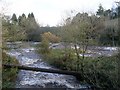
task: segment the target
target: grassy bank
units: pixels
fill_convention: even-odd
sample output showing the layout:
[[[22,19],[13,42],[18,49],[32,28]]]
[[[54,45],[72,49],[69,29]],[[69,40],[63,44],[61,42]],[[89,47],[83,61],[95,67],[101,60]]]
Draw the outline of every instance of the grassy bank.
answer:
[[[14,88],[15,87],[15,83],[18,69],[17,71],[17,69],[10,68],[6,69],[2,68],[2,88]],[[6,53],[2,52],[2,63],[5,64],[18,64],[18,61],[14,58],[7,55]]]
[[[105,88],[110,89],[112,88],[117,89],[118,81],[117,82],[118,78],[118,66],[117,62],[119,59],[119,55],[108,57],[101,57],[95,58],[89,57],[85,57],[83,61],[82,57],[81,56],[79,61],[78,63],[77,56],[73,53],[75,53],[74,50],[68,50],[52,49],[49,54],[44,54],[44,60],[45,60],[50,64],[56,66],[56,67],[64,70],[75,71],[80,71],[81,73],[81,61],[83,64],[83,75],[85,79],[83,82],[89,82],[91,84],[101,88]],[[79,67],[77,66],[78,64],[79,66]]]

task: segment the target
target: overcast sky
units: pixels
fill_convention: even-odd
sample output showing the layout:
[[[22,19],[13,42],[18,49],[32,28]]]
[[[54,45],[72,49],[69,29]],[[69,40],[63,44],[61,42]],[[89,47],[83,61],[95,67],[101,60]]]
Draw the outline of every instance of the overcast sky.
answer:
[[[102,4],[105,9],[111,8],[111,7],[115,6],[115,1],[119,1],[117,0],[0,0],[4,2],[4,6],[7,7],[7,11],[6,13],[10,15],[13,15],[11,14],[16,13],[17,17],[23,13],[26,13],[24,14],[28,15],[28,13],[33,12],[35,16],[35,17],[38,22],[39,23],[43,25],[47,25],[47,24],[51,26],[57,25],[57,24],[61,22],[62,18],[64,18],[69,15],[70,10],[74,10],[78,12],[96,12],[96,10],[97,10],[100,3]]]

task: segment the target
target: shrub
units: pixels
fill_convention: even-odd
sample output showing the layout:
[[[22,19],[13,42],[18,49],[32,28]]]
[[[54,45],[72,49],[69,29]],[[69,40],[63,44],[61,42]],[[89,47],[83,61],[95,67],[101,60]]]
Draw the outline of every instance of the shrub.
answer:
[[[15,83],[18,70],[16,69],[18,68],[6,68],[8,69],[2,68],[2,87],[5,88],[14,88],[15,87]],[[14,58],[12,58],[6,54],[7,53],[2,52],[2,63],[5,64],[10,64],[10,63],[14,64],[18,64],[18,61]]]
[[[118,56],[112,56],[110,57],[101,57],[95,58],[89,57],[85,57],[83,61],[83,66],[84,64],[83,68],[84,72],[83,74],[84,82],[86,82],[101,88],[111,89],[112,88],[116,89],[118,84],[117,78],[118,80],[118,75],[117,71],[118,71],[117,61],[119,60]],[[79,65],[79,69],[76,69],[76,65],[81,62],[77,62],[77,59],[74,53],[74,51],[66,50],[65,50],[56,49],[52,50],[50,54],[45,57],[45,60],[51,64],[61,69],[73,71],[78,70],[78,71],[82,70],[80,69],[81,65],[80,67]]]

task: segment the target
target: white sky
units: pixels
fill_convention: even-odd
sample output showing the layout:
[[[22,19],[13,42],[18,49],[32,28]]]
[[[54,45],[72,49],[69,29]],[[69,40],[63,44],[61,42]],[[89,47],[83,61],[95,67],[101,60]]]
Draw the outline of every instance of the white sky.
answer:
[[[61,22],[61,20],[67,16],[69,16],[70,10],[74,10],[78,12],[96,12],[96,10],[97,10],[100,3],[102,4],[105,9],[107,9],[112,7],[116,4],[114,2],[119,0],[0,0],[0,2],[3,1],[4,5],[2,6],[7,7],[7,14],[12,15],[14,13],[16,13],[17,17],[23,13],[25,13],[27,15],[32,12],[34,13],[35,17],[39,24],[46,25],[54,26]]]

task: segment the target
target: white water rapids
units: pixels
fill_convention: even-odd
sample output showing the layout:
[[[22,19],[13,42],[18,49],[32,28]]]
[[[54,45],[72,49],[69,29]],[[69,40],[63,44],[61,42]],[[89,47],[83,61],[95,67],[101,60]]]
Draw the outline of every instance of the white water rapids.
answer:
[[[74,88],[78,89],[82,88],[86,88],[86,85],[81,85],[79,81],[77,81],[75,77],[70,75],[54,74],[50,73],[38,72],[32,71],[20,70],[18,74],[16,84],[16,88],[40,88],[38,87],[43,88]],[[30,44],[29,48],[28,46],[26,47],[20,47],[16,49],[12,49],[7,52],[7,54],[11,56],[16,57],[16,58],[22,66],[23,65],[33,67],[43,68],[50,69],[48,68],[57,69],[53,67],[43,61],[40,55],[39,55],[35,52],[35,48],[33,48]],[[12,46],[10,47],[14,47],[15,45],[14,46],[13,45],[9,43],[9,47]],[[21,45],[20,44],[19,42],[18,44],[15,44],[17,45]],[[36,45],[36,43],[33,43],[33,45]]]

